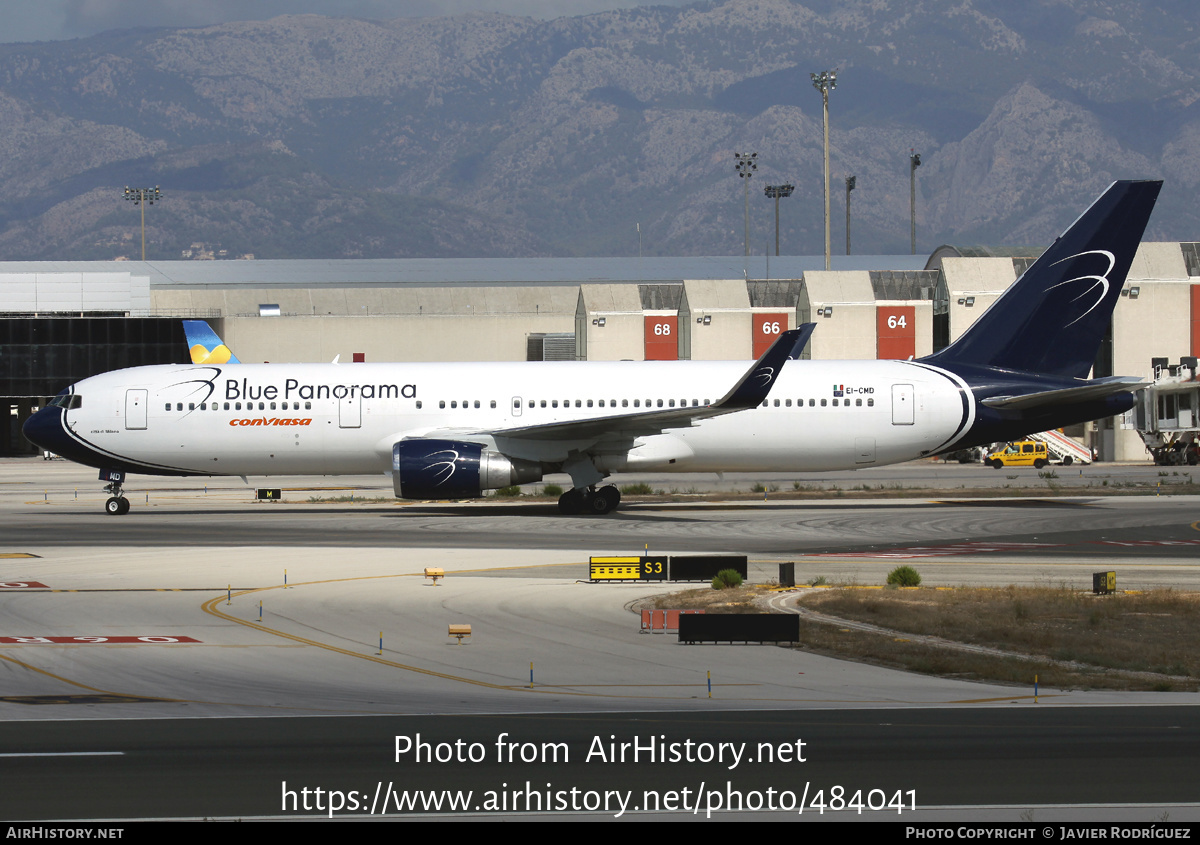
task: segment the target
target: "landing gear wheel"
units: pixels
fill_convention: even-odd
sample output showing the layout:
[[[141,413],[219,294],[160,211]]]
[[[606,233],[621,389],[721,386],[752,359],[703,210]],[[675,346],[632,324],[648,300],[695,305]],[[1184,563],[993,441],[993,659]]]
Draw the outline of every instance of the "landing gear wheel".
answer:
[[[123,515],[127,514],[130,508],[130,504],[126,498],[122,497],[113,496],[106,501],[105,508],[107,514],[112,515]]]
[[[595,490],[587,500],[587,508],[590,513],[600,515],[609,513],[618,506],[620,499],[620,491],[614,486],[610,485]]]
[[[585,499],[584,491],[579,489],[573,489],[567,491],[560,496],[558,503],[558,507],[561,514],[568,515],[574,515],[578,514],[584,509]]]

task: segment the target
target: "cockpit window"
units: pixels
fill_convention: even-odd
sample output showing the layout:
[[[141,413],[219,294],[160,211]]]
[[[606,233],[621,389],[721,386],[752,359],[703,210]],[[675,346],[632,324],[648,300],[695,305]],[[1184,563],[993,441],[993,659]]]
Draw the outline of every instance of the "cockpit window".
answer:
[[[48,407],[60,407],[66,409],[77,409],[81,407],[82,397],[75,394],[61,393],[48,403]]]

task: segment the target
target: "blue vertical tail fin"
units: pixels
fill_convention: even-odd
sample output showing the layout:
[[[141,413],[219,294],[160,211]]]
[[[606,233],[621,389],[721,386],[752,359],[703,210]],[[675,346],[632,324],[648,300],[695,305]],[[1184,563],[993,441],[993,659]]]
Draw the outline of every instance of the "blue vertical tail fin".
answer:
[[[947,348],[923,360],[949,368],[959,365],[990,367],[1071,378],[1087,378],[1097,354],[1162,184],[1158,181],[1120,181],[1114,182],[966,332]]]

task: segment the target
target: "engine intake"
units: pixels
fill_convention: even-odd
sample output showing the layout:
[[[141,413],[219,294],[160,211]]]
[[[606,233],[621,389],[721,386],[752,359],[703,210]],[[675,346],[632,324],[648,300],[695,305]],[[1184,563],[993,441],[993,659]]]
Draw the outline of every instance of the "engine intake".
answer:
[[[401,440],[393,445],[393,484],[395,495],[403,499],[423,499],[472,498],[481,496],[485,490],[542,480],[541,464],[518,459],[511,459],[501,453],[487,450],[482,444],[438,439]]]

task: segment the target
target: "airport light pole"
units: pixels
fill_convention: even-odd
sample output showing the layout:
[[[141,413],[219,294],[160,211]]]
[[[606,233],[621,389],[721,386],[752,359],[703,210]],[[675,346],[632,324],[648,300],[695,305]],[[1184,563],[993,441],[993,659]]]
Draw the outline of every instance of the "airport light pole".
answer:
[[[159,187],[149,188],[131,188],[126,185],[123,197],[141,208],[141,260],[145,262],[145,204],[153,205],[155,201],[161,200],[162,196]]]
[[[846,255],[851,255],[851,225],[850,202],[850,194],[856,187],[856,175],[845,176],[846,202]]]
[[[824,190],[825,253],[825,269],[829,270],[831,266],[830,215],[830,189],[829,160],[830,156],[829,139],[829,94],[836,86],[837,68],[833,70],[810,74],[813,86],[822,93],[823,106]]]
[[[745,256],[749,257],[749,212],[748,193],[749,181],[757,167],[756,161],[758,153],[735,153],[735,167],[741,179],[743,179],[745,200]]]
[[[911,246],[911,254],[915,256],[916,234],[915,211],[915,171],[921,164],[921,155],[917,154],[910,147],[910,224]]]
[[[765,187],[764,192],[767,197],[775,199],[775,255],[779,256],[780,227],[779,220],[779,199],[789,197],[792,195],[795,186],[789,183],[781,185],[769,185]]]

